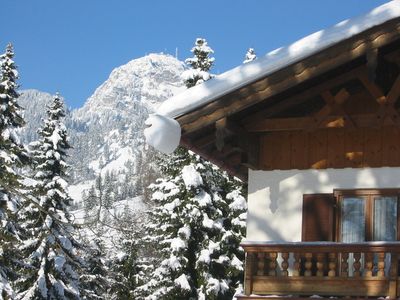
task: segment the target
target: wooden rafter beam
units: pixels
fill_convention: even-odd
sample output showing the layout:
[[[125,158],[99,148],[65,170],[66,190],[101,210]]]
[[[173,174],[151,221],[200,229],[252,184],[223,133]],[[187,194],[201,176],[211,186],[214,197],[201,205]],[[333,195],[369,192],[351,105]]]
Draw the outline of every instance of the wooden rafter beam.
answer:
[[[224,139],[227,137],[234,135],[238,136],[241,138],[246,138],[248,134],[248,133],[244,128],[230,120],[226,117],[225,117],[216,121],[215,125],[216,131],[215,136],[216,134],[216,141],[217,149],[221,151],[224,145]]]
[[[256,124],[252,124],[251,126],[247,126],[246,129],[250,132],[257,133],[277,131],[307,130],[315,124],[315,120],[311,117],[298,117],[296,118],[283,118],[265,119]],[[372,128],[376,128],[380,126],[375,114],[361,114],[359,115],[352,115],[351,117],[353,122],[356,127]],[[331,115],[327,117],[326,116],[325,120],[318,125],[318,128],[341,128],[346,127],[346,123],[348,123],[348,119],[342,115]],[[386,121],[383,125],[392,125],[391,123]]]
[[[252,168],[256,168],[258,161],[258,138],[251,134],[246,129],[226,117],[219,120],[215,124],[216,130],[215,134],[216,138],[215,143],[218,153],[214,153],[214,155],[223,155],[223,157],[227,157],[223,153],[228,151],[230,156],[232,153],[232,148],[230,145],[226,145],[225,139],[228,137],[232,137],[235,144],[235,156],[240,155],[241,157],[241,162],[247,166]]]
[[[398,75],[393,84],[386,96],[378,85],[374,82],[370,80],[368,76],[363,72],[359,72],[358,77],[364,86],[375,100],[379,103],[380,107],[376,115],[376,117],[382,124],[387,118],[391,120],[394,125],[400,126],[400,116],[398,112],[394,106],[396,102],[400,96],[400,75]]]
[[[366,56],[367,61],[368,77],[371,81],[375,80],[376,74],[376,70],[378,63],[378,49],[374,48],[369,51],[367,51]]]
[[[269,117],[280,113],[292,107],[303,103],[319,95],[325,91],[341,85],[352,80],[356,79],[361,67],[358,67],[345,73],[338,77],[333,78],[313,87],[286,99],[270,108],[263,110],[249,116],[242,120],[242,124],[244,124],[244,127],[251,126],[256,124],[260,121]]]
[[[216,121],[215,125],[216,129],[215,134],[216,140],[215,138],[215,143],[217,150],[221,152],[225,145],[225,139],[228,135],[226,128],[227,120],[227,118],[223,118],[221,119]]]
[[[387,103],[393,104],[396,102],[400,95],[400,75],[398,75],[390,90],[387,95]]]
[[[235,165],[230,162],[223,161],[215,157],[214,157],[209,153],[203,149],[198,148],[190,141],[187,138],[183,137],[180,142],[182,146],[186,148],[195,152],[205,159],[213,163],[229,173],[230,175],[235,176],[244,181],[248,180],[247,179],[247,175],[246,171],[248,170],[243,170],[240,165]]]
[[[192,143],[197,146],[197,147],[202,149],[207,147],[212,144],[215,143],[215,134],[209,134],[204,136],[203,136],[197,139],[191,141],[191,143]]]
[[[225,158],[233,154],[234,153],[241,153],[245,151],[241,148],[236,146],[233,146],[228,144],[224,146],[224,148],[220,151],[213,151],[211,155],[214,156],[218,157]]]
[[[309,128],[311,129],[318,128],[320,124],[326,120],[330,115],[334,114],[342,116],[344,120],[347,120],[346,124],[347,124],[351,127],[355,127],[354,123],[350,117],[344,110],[342,106],[346,100],[350,98],[350,94],[346,91],[343,87],[334,97],[331,92],[327,90],[321,93],[322,98],[325,100],[326,104],[321,110],[316,113],[313,117],[315,121],[313,125]]]

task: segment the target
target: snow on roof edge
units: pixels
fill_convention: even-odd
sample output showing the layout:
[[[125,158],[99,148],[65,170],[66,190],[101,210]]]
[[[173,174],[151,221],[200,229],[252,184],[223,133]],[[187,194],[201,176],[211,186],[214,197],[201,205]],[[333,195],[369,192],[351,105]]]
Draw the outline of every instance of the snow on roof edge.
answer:
[[[400,0],[392,0],[392,1],[375,8],[366,14],[351,19],[345,20],[329,28],[316,32],[301,39],[286,47],[279,48],[268,53],[263,57],[249,63],[238,66],[202,84],[186,90],[170,98],[161,104],[156,113],[175,118],[195,109],[212,101],[219,97],[231,92],[287,66],[303,59],[342,41],[383,23],[400,16]]]

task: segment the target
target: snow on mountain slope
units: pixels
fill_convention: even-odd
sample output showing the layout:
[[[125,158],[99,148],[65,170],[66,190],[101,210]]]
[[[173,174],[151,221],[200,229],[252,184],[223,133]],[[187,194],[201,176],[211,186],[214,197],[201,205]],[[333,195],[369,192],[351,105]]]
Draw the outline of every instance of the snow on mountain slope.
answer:
[[[65,123],[69,131],[70,141],[74,148],[70,152],[69,160],[73,195],[75,200],[79,200],[81,192],[87,190],[96,177],[110,176],[114,178],[115,189],[122,190],[118,183],[130,185],[129,190],[136,190],[128,196],[132,198],[141,195],[143,188],[151,178],[152,161],[155,153],[145,145],[143,134],[144,122],[148,116],[152,112],[164,101],[184,88],[180,76],[184,69],[184,64],[170,55],[158,54],[150,54],[144,57],[133,60],[113,70],[108,78],[94,93],[86,102],[83,107],[69,112],[66,118]],[[36,130],[41,124],[40,119],[44,114],[45,105],[52,99],[51,95],[33,90],[22,91],[20,102],[26,109],[25,114],[28,125],[22,134],[26,140],[32,140],[36,135]]]
[[[77,170],[75,174],[75,179],[89,179],[95,175],[102,174],[101,170],[116,171],[126,170],[124,163],[130,160],[134,162],[143,159],[138,157],[144,154],[143,130],[145,119],[158,105],[175,93],[182,87],[180,76],[184,69],[183,63],[171,56],[160,54],[152,54],[133,60],[124,65],[113,70],[108,78],[87,101],[83,107],[72,112],[72,120],[78,126],[74,128],[78,139],[73,156],[77,158],[76,162]],[[134,168],[140,168],[138,166],[134,164]]]
[[[124,65],[113,70],[108,78],[94,93],[87,101],[83,107],[74,112],[74,116],[79,119],[90,123],[97,116],[111,115],[120,114],[124,115],[134,113],[139,109],[141,105],[152,111],[156,109],[162,102],[173,95],[182,88],[182,84],[180,76],[184,69],[183,63],[171,56],[162,54],[149,54],[148,56],[133,60]],[[106,120],[97,120],[102,123]]]

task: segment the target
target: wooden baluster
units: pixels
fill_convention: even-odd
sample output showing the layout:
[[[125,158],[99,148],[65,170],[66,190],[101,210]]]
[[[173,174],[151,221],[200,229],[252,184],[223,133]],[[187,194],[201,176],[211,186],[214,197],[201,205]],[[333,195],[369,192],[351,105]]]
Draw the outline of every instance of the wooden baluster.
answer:
[[[320,277],[324,276],[324,272],[325,258],[326,257],[324,253],[318,253],[317,256],[317,260],[316,265],[317,269],[316,276]]]
[[[270,260],[269,263],[269,276],[276,276],[277,274],[276,270],[277,264],[276,260],[277,258],[277,254],[276,252],[273,252],[269,253],[269,255]]]
[[[250,252],[249,251],[246,255],[245,270],[245,288],[244,286],[245,295],[249,296],[250,295],[252,294],[252,285],[254,270],[255,258],[255,254]]]
[[[300,276],[300,265],[301,267],[300,254],[298,253],[294,253],[294,259],[293,272],[293,276]]]
[[[372,277],[373,273],[372,274],[373,264],[373,260],[374,256],[373,253],[368,252],[368,253],[365,254],[365,269],[364,276],[367,277]]]
[[[381,253],[383,252],[379,253],[378,254],[378,266],[377,277],[384,277],[385,275],[385,253]]]
[[[305,270],[304,275],[305,277],[309,277],[312,276],[312,257],[313,257],[312,253],[306,253],[305,256],[306,260],[305,265]]]
[[[282,276],[287,276],[289,275],[288,270],[289,262],[288,264],[289,254],[288,252],[283,252],[282,255],[282,261],[281,265],[282,269]]]
[[[361,253],[354,253],[354,260],[353,265],[354,271],[353,276],[356,277],[360,277],[361,273],[360,271],[361,267],[360,259],[361,257]]]
[[[348,272],[349,262],[348,264],[349,253],[346,252],[341,254],[341,277],[348,277]]]
[[[261,252],[257,253],[257,272],[256,272],[258,276],[262,276],[264,275],[265,265],[265,254],[264,252]]]
[[[329,253],[329,266],[328,276],[331,277],[335,277],[336,275],[337,260],[336,259],[336,253]]]

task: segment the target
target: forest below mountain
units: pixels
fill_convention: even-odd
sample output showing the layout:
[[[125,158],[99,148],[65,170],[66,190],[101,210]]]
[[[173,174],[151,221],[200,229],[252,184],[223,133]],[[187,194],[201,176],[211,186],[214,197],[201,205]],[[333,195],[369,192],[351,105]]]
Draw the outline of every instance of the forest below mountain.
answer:
[[[213,64],[212,50],[204,39],[197,39],[192,51],[194,55],[184,63],[169,55],[153,54],[134,60],[113,70],[108,78],[86,102],[82,108],[72,110],[66,109],[61,95],[53,95],[35,90],[18,90],[19,79],[12,46],[0,57],[0,105],[2,112],[0,118],[0,225],[0,299],[230,299],[241,290],[243,278],[243,251],[239,245],[244,235],[246,220],[246,204],[243,184],[192,152],[180,148],[169,156],[162,155],[145,144],[143,133],[145,120],[163,101],[185,89],[212,79],[213,75],[209,71]]]

